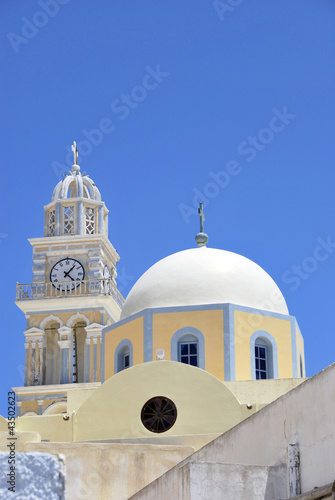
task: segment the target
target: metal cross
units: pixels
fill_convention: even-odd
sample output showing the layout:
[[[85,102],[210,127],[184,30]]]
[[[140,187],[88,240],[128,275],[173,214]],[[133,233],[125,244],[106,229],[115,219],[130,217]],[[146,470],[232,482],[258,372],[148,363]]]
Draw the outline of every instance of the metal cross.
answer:
[[[74,164],[77,165],[78,153],[77,144],[76,146],[76,141],[74,141],[72,146],[71,147],[72,150],[74,154]]]
[[[204,224],[205,218],[203,210],[203,204],[204,203],[200,202],[200,206],[198,210],[198,212],[200,216],[200,232],[204,232]]]

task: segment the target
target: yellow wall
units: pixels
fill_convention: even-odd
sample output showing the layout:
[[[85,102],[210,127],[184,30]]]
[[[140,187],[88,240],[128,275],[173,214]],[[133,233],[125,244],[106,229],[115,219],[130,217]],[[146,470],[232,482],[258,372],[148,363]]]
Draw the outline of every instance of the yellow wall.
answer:
[[[69,420],[64,420],[62,415],[47,415],[43,416],[34,416],[20,417],[16,419],[16,431],[35,431],[39,433],[42,440],[47,440],[57,442],[63,441],[64,442],[68,442],[73,440],[73,431],[72,416],[69,417]]]
[[[198,329],[203,334],[205,342],[205,370],[220,380],[224,381],[224,313],[222,309],[210,310],[153,313],[152,324],[153,346],[152,358],[156,361],[156,353],[158,349],[164,349],[165,360],[171,360],[171,339],[178,330],[189,327]],[[278,367],[278,378],[293,378],[291,334],[291,319],[282,319],[243,311],[235,310],[234,315],[235,364],[236,380],[251,380],[251,356],[255,354],[250,352],[250,338],[257,331],[267,331],[275,340],[277,345]],[[133,366],[143,362],[143,315],[107,332],[105,336],[105,380],[114,374],[114,353],[119,343],[124,339],[129,339],[133,345]],[[301,349],[304,364],[304,352],[303,339],[297,327],[297,341],[298,373],[300,377],[299,353]]]
[[[155,361],[140,364],[131,368],[124,370],[110,378],[89,396],[77,412],[75,429],[76,441],[141,437],[151,437],[157,435],[145,428],[141,421],[141,411],[144,404],[154,396],[164,396],[172,400],[177,408],[177,421],[164,435],[183,436],[181,435],[222,433],[235,425],[244,418],[242,407],[228,388],[221,382],[205,371],[195,367],[170,361]]]
[[[171,359],[171,337],[180,329],[186,327],[194,327],[201,331],[205,339],[205,367],[208,372],[212,374],[220,380],[223,380],[224,376],[223,325],[223,310],[205,310],[201,311],[191,311],[167,313],[153,314],[153,359],[156,360],[156,349],[165,349],[165,359]]]
[[[122,340],[127,339],[131,341],[133,348],[133,365],[143,363],[143,317],[139,317],[116,328],[107,332],[105,336],[105,381],[113,375],[114,375],[114,357],[115,351],[118,345]]]
[[[280,319],[235,310],[235,356],[236,380],[250,380],[251,376],[251,365],[250,338],[255,331],[264,330],[274,337],[277,343],[278,363],[278,378],[289,378],[293,377],[292,362],[291,331],[291,321]]]

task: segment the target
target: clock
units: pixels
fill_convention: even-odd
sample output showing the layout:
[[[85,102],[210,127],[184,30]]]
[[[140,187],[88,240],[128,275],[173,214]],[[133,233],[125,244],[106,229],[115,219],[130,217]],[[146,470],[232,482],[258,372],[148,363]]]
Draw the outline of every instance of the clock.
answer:
[[[68,291],[73,290],[80,285],[80,282],[84,279],[85,275],[85,270],[83,265],[77,260],[73,258],[66,257],[56,262],[51,269],[50,274],[50,281],[57,290]]]

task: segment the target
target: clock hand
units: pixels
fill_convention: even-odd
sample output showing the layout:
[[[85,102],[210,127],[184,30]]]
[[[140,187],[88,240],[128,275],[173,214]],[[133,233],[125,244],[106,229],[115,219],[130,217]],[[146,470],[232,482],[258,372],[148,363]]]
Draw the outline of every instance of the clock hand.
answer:
[[[75,263],[70,270],[68,272],[64,271],[64,277],[67,277],[72,270],[74,269],[75,265]]]

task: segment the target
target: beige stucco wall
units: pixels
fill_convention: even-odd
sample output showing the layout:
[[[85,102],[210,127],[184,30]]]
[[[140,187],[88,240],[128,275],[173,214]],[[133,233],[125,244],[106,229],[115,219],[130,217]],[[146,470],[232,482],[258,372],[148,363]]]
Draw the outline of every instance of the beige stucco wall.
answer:
[[[67,442],[72,441],[73,435],[73,429],[72,418],[70,415],[69,420],[64,420],[63,415],[47,415],[43,416],[24,416],[16,419],[16,431],[31,431],[39,433],[42,440],[47,440],[61,442]]]
[[[335,363],[326,369],[269,405],[193,454],[193,455],[158,479],[155,488],[165,489],[160,499],[174,498],[182,500],[181,496],[174,495],[169,485],[181,484],[182,476],[181,470],[183,466],[190,462],[229,463],[247,465],[263,465],[270,466],[282,463],[287,464],[288,444],[297,443],[300,450],[301,482],[302,492],[307,492],[317,486],[321,486],[333,482],[335,475],[335,427],[334,423],[335,407]],[[138,495],[134,499],[155,499],[155,496],[144,496]]]
[[[217,379],[203,370],[181,363],[169,361],[156,361],[138,365],[123,371],[110,378],[88,398],[79,410],[75,418],[76,440],[93,440],[152,436],[154,434],[143,426],[140,416],[143,405],[151,398],[157,396],[165,396],[172,400],[176,406],[178,414],[176,424],[163,435],[182,435],[216,433],[221,433],[235,425],[245,417],[241,406],[231,391]]]
[[[192,447],[181,446],[121,444],[83,443],[29,443],[27,451],[35,451],[57,454],[61,453],[65,457],[66,469],[66,499],[71,500],[126,500],[133,494],[151,482],[188,456],[194,451]]]
[[[229,381],[223,382],[242,404],[252,404],[256,403],[259,405],[265,405],[270,403],[279,397],[293,389],[306,380],[299,378],[297,379],[274,379],[260,380],[238,381]]]

